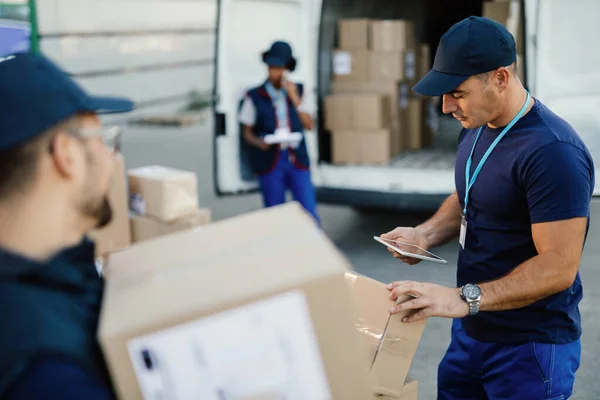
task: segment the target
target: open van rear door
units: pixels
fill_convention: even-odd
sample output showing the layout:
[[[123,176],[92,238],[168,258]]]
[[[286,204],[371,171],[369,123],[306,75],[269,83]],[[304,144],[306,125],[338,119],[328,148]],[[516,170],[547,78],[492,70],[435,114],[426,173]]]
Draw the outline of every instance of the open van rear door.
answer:
[[[597,50],[596,40],[600,35],[600,25],[597,20],[600,13],[600,0],[527,0],[526,5],[527,25],[527,58],[529,86],[533,93],[553,111],[570,123],[582,137],[594,158],[597,177],[600,167],[600,54]],[[600,195],[600,185],[597,178],[594,196]]]
[[[297,71],[289,75],[291,80],[301,82],[305,85],[306,91],[314,91],[316,84],[318,45],[318,29],[321,7],[321,0],[220,0],[218,5],[216,73],[215,80],[214,106],[215,116],[214,161],[215,187],[218,195],[237,194],[254,191],[258,186],[245,160],[240,133],[240,126],[237,120],[240,103],[247,89],[260,84],[266,79],[266,66],[262,63],[261,54],[276,40],[284,40],[289,42],[298,61]]]

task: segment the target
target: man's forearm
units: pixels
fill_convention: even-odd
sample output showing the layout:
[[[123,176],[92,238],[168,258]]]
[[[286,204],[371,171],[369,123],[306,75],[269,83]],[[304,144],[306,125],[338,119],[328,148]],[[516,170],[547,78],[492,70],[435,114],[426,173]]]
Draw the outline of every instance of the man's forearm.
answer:
[[[572,285],[576,275],[565,271],[573,271],[568,260],[554,253],[547,253],[535,257],[520,265],[505,277],[479,285],[482,292],[480,311],[498,311],[522,308],[568,288]]]
[[[461,209],[457,193],[455,192],[444,201],[444,202],[435,215],[426,222],[415,228],[424,235],[430,247],[435,247],[443,244],[457,237],[460,233],[461,215]]]

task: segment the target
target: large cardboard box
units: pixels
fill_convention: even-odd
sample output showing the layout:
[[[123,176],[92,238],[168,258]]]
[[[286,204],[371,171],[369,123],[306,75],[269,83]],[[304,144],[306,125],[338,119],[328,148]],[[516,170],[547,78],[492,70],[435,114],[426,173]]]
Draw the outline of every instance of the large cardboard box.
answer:
[[[371,20],[367,19],[343,19],[338,21],[338,46],[342,49],[360,49],[367,50],[369,47],[369,33]]]
[[[514,37],[516,42],[517,53],[522,53],[523,47],[522,43],[523,31],[523,26],[521,22],[521,1],[517,0],[508,0],[506,1],[485,1],[483,4],[483,8],[482,15],[504,25]]]
[[[370,52],[367,50],[337,50],[333,52],[333,69],[334,79],[340,81],[349,81],[367,79],[369,78],[370,58]]]
[[[145,215],[165,221],[169,221],[194,213],[198,207],[197,178],[196,174],[192,172],[155,165],[128,170],[128,174],[131,205],[131,209],[139,215]]]
[[[371,49],[376,51],[391,52],[400,51],[415,47],[415,40],[414,23],[406,20],[379,20],[371,22],[370,29]]]
[[[158,237],[173,233],[191,229],[209,224],[211,221],[211,211],[208,209],[197,209],[194,213],[178,218],[172,221],[167,222],[146,216],[135,215],[131,217],[131,232],[132,242],[136,243]]]
[[[374,93],[359,93],[349,94],[335,94],[327,96],[325,100],[325,125],[328,130],[348,129],[363,130],[376,130],[389,127],[391,122],[389,99],[387,96]]]
[[[418,383],[415,379],[408,378],[403,387],[401,392],[400,397],[391,396],[385,395],[377,395],[374,400],[418,400]]]
[[[106,226],[100,229],[97,229],[89,233],[89,237],[96,243],[96,257],[105,257],[108,253],[128,247],[131,243],[131,237],[129,221],[129,213],[125,167],[125,161],[120,153],[115,156],[115,163],[111,185],[108,194],[108,200],[112,209],[112,221]]]
[[[99,339],[119,399],[140,400],[143,392],[148,398],[217,400],[224,399],[257,399],[284,398],[291,400],[336,399],[361,400],[372,398],[372,388],[368,376],[369,364],[367,352],[355,327],[356,315],[345,275],[351,269],[348,262],[303,209],[295,202],[220,221],[199,229],[178,233],[138,244],[111,257],[99,326]]]
[[[336,130],[332,132],[332,162],[336,164],[386,164],[390,162],[394,155],[393,153],[391,133],[389,129],[382,129],[373,131],[355,130]]]

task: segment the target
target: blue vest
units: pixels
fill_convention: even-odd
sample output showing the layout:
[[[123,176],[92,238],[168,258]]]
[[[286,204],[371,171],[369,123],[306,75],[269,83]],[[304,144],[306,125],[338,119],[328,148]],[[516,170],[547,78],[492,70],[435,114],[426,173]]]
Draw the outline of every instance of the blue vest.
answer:
[[[254,134],[260,137],[274,133],[278,124],[275,108],[271,99],[265,87],[266,82],[261,85],[248,91],[247,95],[252,101],[256,110],[256,122],[254,128]],[[276,165],[280,156],[281,151],[281,147],[277,145],[272,146],[270,150],[264,151],[253,146],[245,146],[249,161],[254,174],[259,175],[263,175],[272,171]],[[290,159],[297,168],[307,170],[310,164],[304,134],[299,146],[295,149],[289,148]],[[303,133],[303,127],[297,111],[288,95],[286,99],[288,106],[288,118],[289,128],[291,132],[299,132]],[[303,94],[303,85],[298,83],[298,93],[301,98]]]

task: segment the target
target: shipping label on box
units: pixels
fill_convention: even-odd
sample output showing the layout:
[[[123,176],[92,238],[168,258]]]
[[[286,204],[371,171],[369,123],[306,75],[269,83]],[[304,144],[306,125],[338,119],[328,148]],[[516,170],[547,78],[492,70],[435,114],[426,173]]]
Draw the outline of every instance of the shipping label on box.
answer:
[[[257,398],[262,395],[273,395],[290,400],[328,400],[332,398],[305,294],[295,290],[234,308],[197,320],[129,340],[128,349],[144,398],[221,400]]]
[[[195,212],[198,208],[197,178],[196,173],[155,165],[128,170],[128,174],[130,194],[130,208],[140,215],[147,215],[165,221],[170,221]]]
[[[340,49],[358,49],[367,50],[369,46],[369,39],[370,19],[343,19],[338,22],[338,41]]]
[[[372,21],[370,38],[371,42],[371,49],[377,51],[389,52],[402,51],[410,48],[414,48],[415,44],[414,31],[414,26],[413,22],[404,20],[381,20],[379,21]]]

